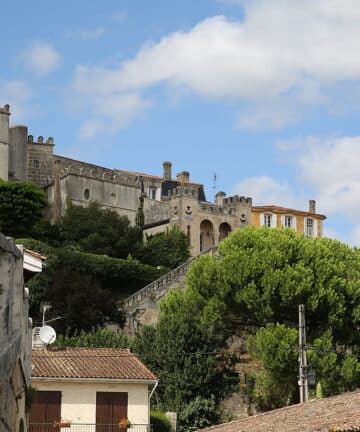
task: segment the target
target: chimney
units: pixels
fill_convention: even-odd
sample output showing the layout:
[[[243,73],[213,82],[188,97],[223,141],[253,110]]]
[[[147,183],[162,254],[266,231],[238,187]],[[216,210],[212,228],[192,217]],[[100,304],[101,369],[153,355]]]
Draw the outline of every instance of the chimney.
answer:
[[[172,179],[172,175],[171,170],[172,166],[171,162],[167,161],[166,161],[164,162],[163,163],[163,179],[166,180],[170,180]]]
[[[215,204],[219,206],[223,205],[223,200],[226,196],[226,193],[222,191],[219,191],[215,196]]]
[[[316,213],[316,201],[314,200],[309,200],[309,212],[312,213]]]
[[[183,183],[189,183],[190,179],[190,173],[187,171],[182,171],[177,174],[177,181]]]

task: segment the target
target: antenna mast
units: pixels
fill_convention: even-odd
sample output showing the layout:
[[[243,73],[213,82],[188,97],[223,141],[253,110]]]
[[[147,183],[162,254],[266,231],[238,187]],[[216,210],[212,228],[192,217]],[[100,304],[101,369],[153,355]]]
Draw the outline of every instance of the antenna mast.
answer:
[[[216,171],[213,176],[213,191],[214,199],[215,201],[216,191],[216,184],[217,176]]]

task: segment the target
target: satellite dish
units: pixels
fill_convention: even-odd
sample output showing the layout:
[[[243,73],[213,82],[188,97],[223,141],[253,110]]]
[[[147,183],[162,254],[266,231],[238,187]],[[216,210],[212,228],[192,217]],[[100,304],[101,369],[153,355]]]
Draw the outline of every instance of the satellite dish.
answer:
[[[41,341],[46,345],[52,344],[56,339],[56,333],[54,329],[50,326],[45,325],[40,328],[39,336]]]

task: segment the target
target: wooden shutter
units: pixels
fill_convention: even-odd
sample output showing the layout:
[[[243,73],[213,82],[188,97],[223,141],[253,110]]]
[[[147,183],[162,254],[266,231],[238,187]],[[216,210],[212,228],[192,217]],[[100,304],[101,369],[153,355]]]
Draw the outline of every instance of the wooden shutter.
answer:
[[[61,420],[61,391],[36,391],[31,405],[30,416],[30,423],[38,423],[43,424],[57,422]],[[42,431],[42,429],[40,428],[37,430]]]
[[[105,426],[110,424],[114,425],[114,431],[118,432],[118,428],[117,426],[119,422],[122,418],[127,417],[128,398],[128,394],[124,392],[96,392],[96,432],[105,432],[110,431],[109,426]]]

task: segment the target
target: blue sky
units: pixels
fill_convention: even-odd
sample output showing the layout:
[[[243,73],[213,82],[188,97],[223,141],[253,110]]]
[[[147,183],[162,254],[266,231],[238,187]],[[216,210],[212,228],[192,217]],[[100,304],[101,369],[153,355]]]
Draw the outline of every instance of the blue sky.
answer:
[[[217,173],[217,190],[253,197],[255,204],[275,204],[307,210],[308,199],[317,199],[317,210],[327,215],[325,234],[355,244],[360,244],[360,223],[357,216],[360,209],[360,130],[360,58],[357,53],[360,36],[360,3],[356,0],[207,0],[186,1],[144,0],[71,1],[53,2],[39,0],[32,2],[13,0],[2,5],[2,36],[0,40],[1,67],[0,72],[0,104],[11,103],[12,124],[27,124],[32,135],[54,136],[57,153],[113,168],[140,171],[160,175],[162,161],[171,160],[174,172],[189,170],[192,180],[206,184],[208,200],[213,199],[212,178]]]

